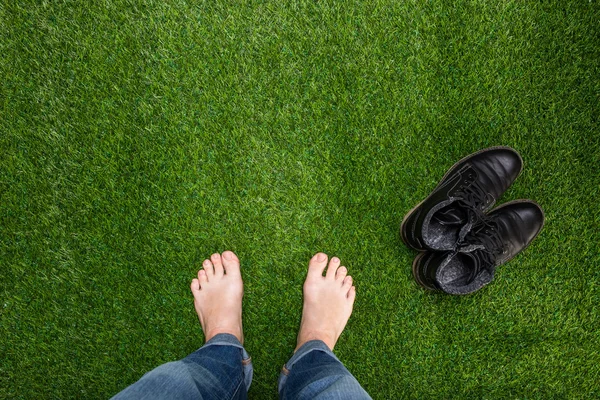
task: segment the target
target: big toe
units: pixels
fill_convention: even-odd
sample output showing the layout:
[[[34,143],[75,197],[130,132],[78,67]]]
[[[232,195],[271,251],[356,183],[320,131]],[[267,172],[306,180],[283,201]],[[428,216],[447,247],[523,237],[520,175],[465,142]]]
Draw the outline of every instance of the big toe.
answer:
[[[325,268],[327,264],[328,257],[325,253],[319,252],[313,256],[309,262],[308,273],[308,277],[318,276],[322,276]]]
[[[222,258],[224,269],[226,274],[232,276],[241,276],[240,269],[240,264],[239,259],[236,254],[231,251],[226,251],[222,253]]]

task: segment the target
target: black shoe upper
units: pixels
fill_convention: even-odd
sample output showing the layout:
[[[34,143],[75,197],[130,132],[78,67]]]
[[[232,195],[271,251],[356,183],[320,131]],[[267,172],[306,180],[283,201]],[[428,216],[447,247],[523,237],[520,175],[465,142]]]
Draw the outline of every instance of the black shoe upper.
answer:
[[[537,235],[543,226],[544,222],[544,215],[540,206],[533,201],[519,200],[502,205],[491,212],[465,236],[464,240],[460,245],[459,251],[463,253],[482,253],[479,257],[488,265],[496,267],[510,260],[526,247]]]
[[[401,228],[403,240],[410,246],[418,250],[455,250],[457,243],[463,239],[472,226],[483,218],[483,213],[494,205],[496,201],[508,188],[520,174],[523,164],[521,157],[515,150],[507,147],[493,147],[473,154],[461,160],[451,168],[431,194],[419,205],[406,216]]]
[[[542,209],[535,203],[531,201],[520,200],[506,204],[493,210],[482,220],[478,222],[459,244],[457,251],[453,252],[428,252],[426,256],[420,258],[414,268],[415,277],[424,287],[438,289],[451,294],[465,294],[474,292],[492,281],[496,268],[511,259],[528,246],[540,231],[544,223],[544,215]]]

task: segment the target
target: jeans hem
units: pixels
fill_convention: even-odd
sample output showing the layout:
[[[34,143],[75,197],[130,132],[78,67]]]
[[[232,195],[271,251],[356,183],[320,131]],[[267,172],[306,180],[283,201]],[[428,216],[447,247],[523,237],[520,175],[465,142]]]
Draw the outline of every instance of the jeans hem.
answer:
[[[253,376],[253,367],[251,358],[239,340],[234,335],[227,333],[221,333],[216,335],[204,344],[202,347],[207,347],[216,345],[225,346],[233,346],[241,349],[242,353],[242,367],[244,375],[244,382],[247,391],[250,388]]]
[[[282,368],[279,378],[278,391],[280,394],[282,390],[293,367],[297,362],[308,354],[313,351],[321,351],[327,354],[341,364],[339,360],[324,342],[320,340],[312,340],[305,343],[299,348]]]
[[[312,340],[303,344],[294,354],[290,359],[284,366],[288,371],[292,368],[294,364],[309,353],[313,351],[321,351],[326,353],[333,358],[339,362],[339,360],[324,342],[320,340]]]

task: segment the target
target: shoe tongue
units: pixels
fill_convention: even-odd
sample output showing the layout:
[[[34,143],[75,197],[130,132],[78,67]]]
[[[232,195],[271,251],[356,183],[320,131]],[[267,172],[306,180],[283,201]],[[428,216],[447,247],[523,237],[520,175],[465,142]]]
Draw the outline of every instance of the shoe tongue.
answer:
[[[471,256],[474,264],[476,265],[478,270],[479,270],[487,264],[485,260],[484,251],[480,250],[478,250],[470,253]]]
[[[468,221],[468,216],[466,212],[462,209],[453,205],[450,205],[436,212],[433,217],[439,224],[448,226],[465,225]]]
[[[470,279],[472,282],[480,273],[486,273],[493,277],[495,270],[494,266],[489,258],[488,254],[481,246],[473,245],[461,249],[461,253],[465,256],[469,257],[473,267],[473,274]]]
[[[471,262],[472,270],[471,275],[468,282],[469,283],[473,282],[482,271],[485,267],[486,263],[483,256],[483,252],[480,250],[476,250],[471,252],[463,253],[464,255],[469,257]]]

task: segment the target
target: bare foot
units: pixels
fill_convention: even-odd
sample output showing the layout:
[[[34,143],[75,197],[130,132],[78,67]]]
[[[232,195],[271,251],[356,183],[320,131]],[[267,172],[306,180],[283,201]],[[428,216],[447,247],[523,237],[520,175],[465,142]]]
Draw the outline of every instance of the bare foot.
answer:
[[[322,276],[327,263],[327,255],[323,253],[318,253],[309,261],[308,273],[303,289],[304,299],[302,319],[297,341],[296,351],[306,342],[312,340],[322,340],[332,351],[351,314],[356,293],[355,288],[352,284],[352,278],[347,273],[346,267],[340,266],[339,258],[333,257],[328,266],[326,276]]]
[[[217,253],[212,255],[210,260],[204,260],[203,267],[198,273],[198,278],[192,280],[191,288],[194,298],[194,305],[207,341],[219,333],[228,333],[234,335],[243,344],[242,319],[243,280],[241,276],[239,259],[232,251],[225,251],[221,256]]]

